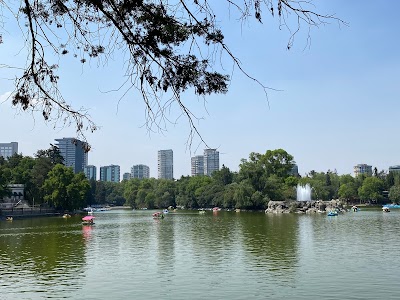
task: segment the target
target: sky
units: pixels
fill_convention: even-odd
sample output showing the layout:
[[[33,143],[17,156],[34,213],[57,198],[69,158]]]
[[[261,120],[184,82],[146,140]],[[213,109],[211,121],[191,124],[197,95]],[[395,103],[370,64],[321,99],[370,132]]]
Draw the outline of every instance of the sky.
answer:
[[[240,60],[245,71],[270,88],[267,98],[263,89],[236,69],[232,71],[232,64],[223,58],[221,64],[232,77],[228,94],[215,95],[202,99],[186,92],[182,98],[199,119],[195,124],[209,147],[219,149],[220,163],[238,172],[241,159],[247,158],[251,152],[264,153],[268,150],[283,149],[293,156],[302,176],[311,171],[324,172],[335,170],[340,174],[352,174],[355,164],[365,163],[382,170],[388,170],[389,166],[400,164],[400,140],[398,136],[398,115],[400,111],[400,67],[399,36],[400,20],[396,15],[400,7],[400,2],[384,0],[378,2],[370,0],[314,1],[317,12],[335,15],[349,24],[345,26],[333,21],[310,31],[311,43],[307,39],[308,29],[304,27],[289,51],[286,47],[290,34],[282,28],[266,12],[261,25],[256,22],[240,23],[222,7],[217,9],[226,41],[232,51]],[[94,61],[84,65],[72,60],[60,61],[60,86],[66,100],[77,107],[88,107],[91,118],[101,128],[94,133],[86,132],[86,138],[93,148],[89,153],[89,164],[99,167],[112,164],[121,166],[121,176],[137,163],[150,166],[150,177],[157,177],[157,150],[172,149],[174,153],[174,178],[190,175],[190,158],[203,152],[204,146],[197,137],[188,146],[189,126],[185,118],[177,118],[179,111],[176,107],[171,107],[170,118],[174,122],[167,125],[166,132],[150,132],[145,128],[145,111],[140,95],[131,92],[121,99],[121,92],[114,92],[124,80],[120,58],[116,57],[101,67]],[[31,156],[39,149],[47,149],[56,138],[76,136],[72,127],[44,123],[40,114],[21,112],[13,108],[7,96],[13,91],[14,69],[1,68],[1,64],[24,65],[24,46],[19,27],[3,23],[3,42],[0,46],[0,142],[19,142],[19,153]]]

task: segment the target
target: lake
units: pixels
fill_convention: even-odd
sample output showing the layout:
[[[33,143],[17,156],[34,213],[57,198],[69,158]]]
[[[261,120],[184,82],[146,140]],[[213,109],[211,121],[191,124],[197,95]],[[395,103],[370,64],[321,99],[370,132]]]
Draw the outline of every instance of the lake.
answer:
[[[364,210],[342,214],[338,216],[285,214],[275,215],[258,212],[207,212],[203,214],[193,211],[181,211],[167,214],[164,219],[152,219],[152,211],[113,210],[95,213],[95,226],[82,226],[78,216],[67,219],[59,217],[26,219],[0,222],[0,299],[189,299],[343,299],[400,299],[400,263],[397,258],[400,247],[400,210],[392,210],[389,214],[376,210]]]

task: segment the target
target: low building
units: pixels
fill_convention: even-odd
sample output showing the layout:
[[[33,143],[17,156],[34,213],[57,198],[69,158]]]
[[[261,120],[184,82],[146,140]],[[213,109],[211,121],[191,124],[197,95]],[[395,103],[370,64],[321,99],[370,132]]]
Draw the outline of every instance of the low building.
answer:
[[[131,173],[126,172],[126,173],[123,174],[123,180],[130,180],[131,178]]]

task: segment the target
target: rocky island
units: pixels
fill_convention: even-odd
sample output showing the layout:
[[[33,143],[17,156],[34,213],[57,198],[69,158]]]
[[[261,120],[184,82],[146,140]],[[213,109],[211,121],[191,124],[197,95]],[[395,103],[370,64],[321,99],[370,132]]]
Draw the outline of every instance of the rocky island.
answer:
[[[265,213],[325,213],[331,211],[343,212],[347,211],[345,205],[340,199],[334,199],[329,201],[316,200],[300,201],[286,200],[288,201],[269,201],[267,209],[266,208]]]

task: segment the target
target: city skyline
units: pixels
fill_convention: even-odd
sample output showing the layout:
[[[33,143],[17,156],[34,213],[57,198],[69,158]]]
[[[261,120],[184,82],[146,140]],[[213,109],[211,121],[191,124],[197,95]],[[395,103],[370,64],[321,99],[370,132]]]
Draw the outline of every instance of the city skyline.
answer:
[[[134,165],[130,168],[130,172],[125,172],[116,164],[112,164],[110,165],[99,165],[100,173],[99,177],[97,177],[97,166],[93,165],[86,165],[82,171],[88,179],[93,179],[100,181],[112,181],[116,182],[124,179],[128,180],[132,178],[137,178],[141,179],[146,178],[157,178],[154,176],[150,176],[150,169],[147,165],[141,164]],[[205,175],[210,176],[210,174],[206,174],[206,156],[210,154],[212,168],[211,173],[215,170],[219,170],[219,152],[214,149],[204,149],[203,155],[197,155],[191,158],[190,167],[192,173],[184,176],[194,176]],[[349,174],[355,177],[361,174],[372,175],[374,167],[375,166],[364,163],[359,163],[352,166],[353,171],[345,174]],[[172,161],[169,162],[173,170],[173,152],[172,148],[167,150],[158,150],[158,160],[157,164],[159,165],[160,153],[164,153],[160,156],[171,156],[172,152]],[[383,171],[387,173],[392,172],[398,172],[400,169],[400,165],[394,164],[386,167],[386,168],[377,170],[378,172]],[[15,149],[18,149],[18,142],[11,142],[2,143],[0,140],[0,146],[6,146],[8,147],[12,144]],[[295,164],[292,171],[294,176],[301,175],[298,172],[298,165]],[[64,138],[55,140],[59,140],[70,141],[70,138]],[[335,169],[330,169],[329,171],[335,172]],[[16,153],[24,155],[21,151]],[[345,173],[337,173],[341,176]],[[88,154],[86,154],[85,156],[87,161]],[[73,164],[68,166],[74,168]],[[320,173],[325,171],[316,171]]]
[[[153,178],[157,169],[157,150],[171,148],[174,152],[174,178],[190,175],[191,157],[202,154],[204,147],[216,148],[220,153],[220,163],[237,172],[241,159],[247,159],[251,152],[263,153],[281,148],[293,155],[302,176],[311,171],[324,172],[336,169],[339,174],[353,174],[353,166],[364,163],[383,170],[400,163],[400,142],[393,138],[397,135],[396,123],[400,91],[399,79],[400,61],[397,46],[399,42],[395,38],[400,22],[395,13],[400,6],[397,2],[382,1],[380,5],[392,7],[385,16],[376,14],[376,1],[363,2],[338,0],[333,2],[319,2],[316,6],[318,11],[332,13],[348,22],[349,26],[339,26],[335,23],[310,31],[311,43],[307,44],[307,27],[297,37],[290,51],[285,49],[290,34],[273,26],[250,23],[242,27],[227,17],[222,24],[227,43],[240,60],[246,71],[270,88],[267,99],[264,90],[240,73],[234,71],[228,94],[208,96],[205,101],[187,92],[182,97],[197,117],[194,122],[207,145],[196,138],[190,142],[190,129],[176,107],[171,107],[170,122],[166,121],[167,131],[154,132],[146,130],[143,104],[138,94],[130,94],[122,99],[118,92],[110,92],[120,85],[123,75],[117,58],[104,68],[97,68],[95,61],[83,65],[71,60],[60,61],[60,82],[65,99],[76,107],[88,107],[90,116],[101,128],[94,133],[86,132],[86,138],[92,147],[88,163],[95,166],[119,164],[122,172],[129,172],[131,166],[139,163],[149,165]],[[14,90],[12,69],[0,68],[0,116],[1,138],[3,142],[19,141],[19,152],[31,156],[39,149],[48,149],[53,140],[61,136],[76,136],[75,128],[63,124],[45,123],[40,113],[26,113],[13,109],[7,97]],[[26,63],[19,54],[23,45],[19,28],[15,27],[15,31],[3,34],[4,43],[0,48],[0,57],[7,57],[10,64]],[[385,141],[392,141],[389,145],[382,146]]]

